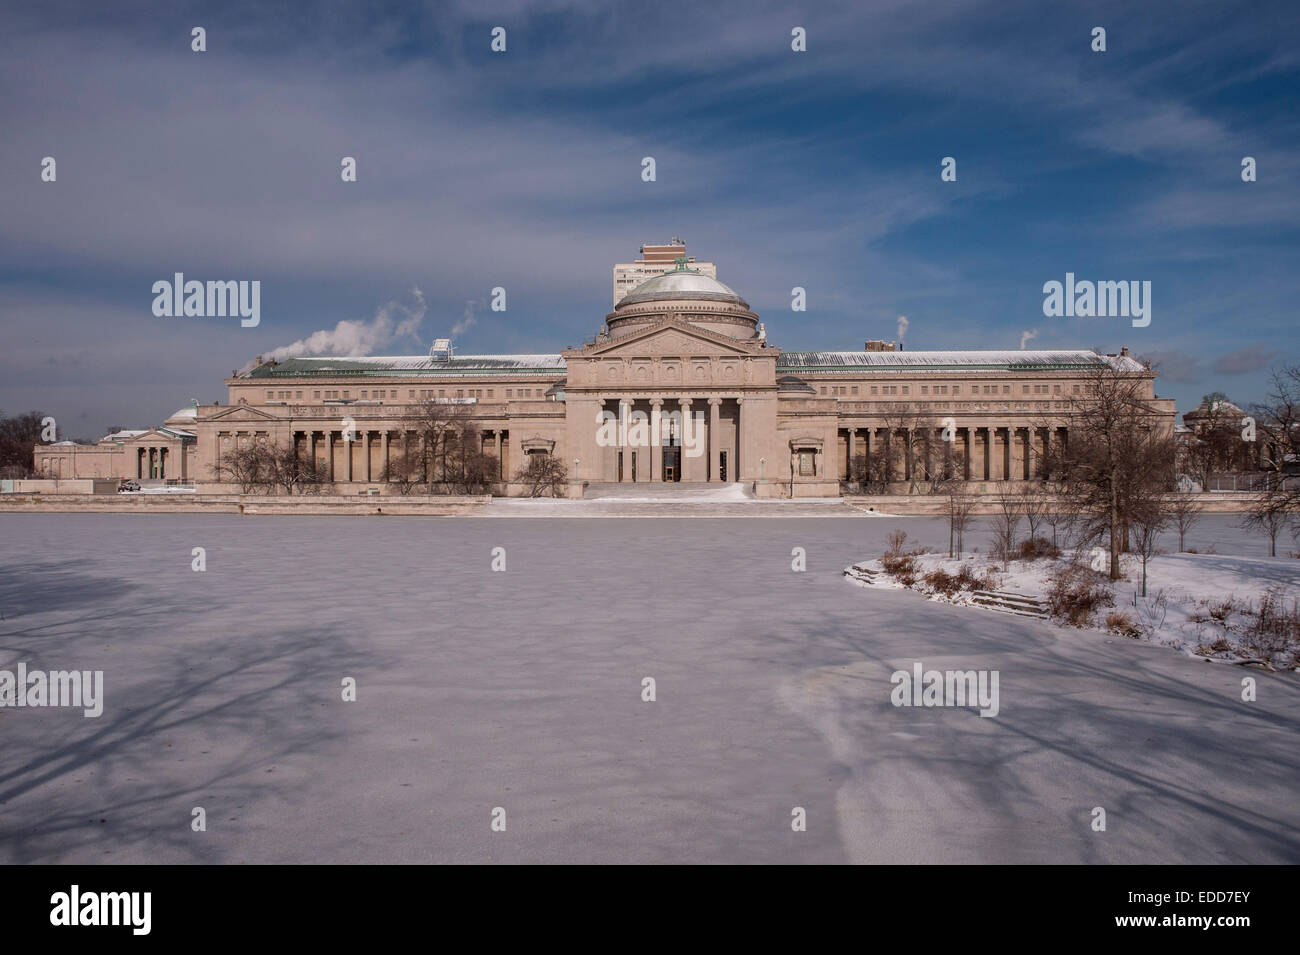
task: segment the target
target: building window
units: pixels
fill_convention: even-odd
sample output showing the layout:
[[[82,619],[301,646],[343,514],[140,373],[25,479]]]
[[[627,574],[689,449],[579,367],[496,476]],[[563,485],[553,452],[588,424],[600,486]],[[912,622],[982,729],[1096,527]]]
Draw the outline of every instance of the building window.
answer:
[[[870,394],[874,396],[878,394],[878,390],[877,386],[870,386]]]
[[[910,386],[904,385],[902,388],[902,395],[909,395],[910,391]]]
[[[319,399],[321,396],[321,392],[318,390],[313,390],[312,395],[313,399]]]
[[[274,392],[272,391],[267,391],[266,394],[266,399],[270,400],[274,398]]]
[[[921,394],[924,396],[929,394],[929,387],[926,385],[921,385]]]
[[[1003,394],[1008,396],[1011,392],[1011,387],[1008,383],[1008,385],[1003,385]]]
[[[852,395],[856,397],[859,393],[859,389],[858,386],[852,386],[851,391]]]

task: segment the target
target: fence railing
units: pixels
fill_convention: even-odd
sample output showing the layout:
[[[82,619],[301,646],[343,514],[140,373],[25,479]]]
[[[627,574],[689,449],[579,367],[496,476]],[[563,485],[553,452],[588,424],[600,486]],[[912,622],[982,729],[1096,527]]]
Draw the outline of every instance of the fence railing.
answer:
[[[1261,492],[1280,486],[1287,489],[1292,489],[1300,486],[1300,475],[1279,475],[1274,472],[1251,472],[1247,473],[1227,473],[1210,475],[1205,491],[1234,491]]]

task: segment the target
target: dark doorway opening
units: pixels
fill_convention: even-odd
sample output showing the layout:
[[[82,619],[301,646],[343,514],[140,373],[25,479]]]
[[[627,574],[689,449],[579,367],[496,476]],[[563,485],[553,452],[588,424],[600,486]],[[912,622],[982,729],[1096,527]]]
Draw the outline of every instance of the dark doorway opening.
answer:
[[[681,478],[681,448],[673,446],[663,447],[663,470],[662,481],[667,482],[679,482]]]

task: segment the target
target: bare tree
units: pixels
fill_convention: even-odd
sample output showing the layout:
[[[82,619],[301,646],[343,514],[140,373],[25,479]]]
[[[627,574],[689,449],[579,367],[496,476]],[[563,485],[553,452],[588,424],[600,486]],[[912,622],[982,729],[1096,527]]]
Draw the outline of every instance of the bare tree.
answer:
[[[317,462],[309,455],[303,456],[292,442],[285,444],[266,442],[259,447],[263,459],[264,477],[269,485],[282,489],[286,494],[303,493],[310,487],[313,491],[323,482],[325,475]]]
[[[395,485],[401,495],[408,495],[422,483],[424,472],[424,459],[418,448],[412,448],[405,441],[399,448],[391,453],[381,472],[380,480]]]
[[[1125,547],[1134,516],[1173,485],[1174,446],[1171,434],[1157,417],[1146,394],[1148,378],[1134,373],[1116,361],[1107,363],[1089,374],[1082,393],[1071,398],[1071,426],[1068,445],[1053,450],[1062,498],[1077,517],[1076,544],[1083,547],[1104,542],[1108,543],[1110,580],[1121,578],[1119,555]]]
[[[1147,597],[1147,562],[1156,552],[1158,537],[1171,520],[1171,516],[1159,498],[1148,498],[1129,515],[1134,548],[1141,558],[1142,570],[1141,597]]]
[[[1291,523],[1293,515],[1276,506],[1268,494],[1261,494],[1253,501],[1241,520],[1241,526],[1248,529],[1260,530],[1269,536],[1270,544],[1270,557],[1276,557],[1276,540],[1278,533]]]
[[[868,456],[864,455],[858,455],[854,457],[854,467],[853,472],[863,492],[870,494],[885,494],[888,488],[887,462],[883,453],[879,451]]]
[[[418,450],[422,483],[427,483],[430,494],[440,485],[445,485],[459,475],[460,455],[465,445],[465,434],[472,430],[469,405],[446,399],[427,399],[418,403],[415,414],[409,420],[408,426],[414,433]]]
[[[527,463],[516,472],[515,481],[527,486],[531,498],[546,496],[557,498],[565,496],[567,489],[567,470],[558,456],[542,453],[527,454]]]
[[[971,496],[957,493],[950,490],[949,497],[950,541],[949,556],[961,559],[964,549],[964,534],[971,523],[974,500]],[[954,556],[954,542],[956,551]]]
[[[1164,509],[1177,529],[1179,540],[1179,552],[1186,551],[1185,541],[1186,535],[1199,520],[1202,512],[1201,506],[1192,494],[1176,492],[1165,499]]]
[[[1001,482],[998,487],[998,491],[993,495],[994,513],[990,520],[990,528],[994,535],[994,554],[1001,557],[1005,570],[1013,554],[1017,538],[1017,532],[1023,513],[1022,509],[1023,503],[1022,498],[1011,482]]]
[[[24,478],[33,473],[35,447],[43,442],[45,415],[37,410],[9,416],[0,413],[0,467],[2,476],[9,478]],[[56,439],[62,435],[54,434]]]
[[[214,476],[218,481],[238,484],[243,493],[252,493],[255,488],[270,486],[271,476],[263,441],[259,438],[247,444],[233,448],[221,456],[220,463],[213,467]]]
[[[1017,490],[1020,500],[1020,510],[1028,526],[1029,539],[1033,541],[1037,539],[1038,529],[1047,520],[1048,498],[1043,485],[1036,481],[1027,481],[1019,484]]]
[[[1272,390],[1266,402],[1252,406],[1256,424],[1256,439],[1262,466],[1271,473],[1264,493],[1258,503],[1257,512],[1270,511],[1293,516],[1300,514],[1300,476],[1286,474],[1289,466],[1300,462],[1300,364],[1275,369],[1272,374]]]
[[[908,481],[907,494],[920,493],[924,484],[926,490],[934,492],[932,482],[936,473],[932,444],[927,438],[935,430],[937,423],[933,417],[919,410],[909,402],[896,402],[889,405],[881,418],[887,432],[888,463],[887,469],[891,479],[897,478]]]

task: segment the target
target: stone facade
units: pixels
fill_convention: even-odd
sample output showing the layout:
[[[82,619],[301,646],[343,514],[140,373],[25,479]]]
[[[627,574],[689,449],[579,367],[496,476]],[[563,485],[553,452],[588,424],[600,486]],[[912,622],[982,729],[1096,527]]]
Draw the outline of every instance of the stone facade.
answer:
[[[875,468],[894,492],[922,491],[930,477],[945,470],[976,492],[999,481],[1036,479],[1042,454],[1052,443],[1069,441],[1069,404],[1099,365],[1108,364],[1137,377],[1164,426],[1174,427],[1174,402],[1154,396],[1155,373],[1127,355],[1103,356],[1091,351],[1027,351],[899,352],[870,342],[863,352],[785,352],[769,343],[758,315],[728,287],[680,262],[677,268],[647,281],[619,301],[596,336],[581,347],[550,355],[414,356],[292,359],[263,363],[227,380],[228,403],[183,410],[160,429],[81,449],[51,477],[137,476],[157,446],[167,478],[210,483],[224,453],[258,437],[292,445],[320,461],[330,481],[346,491],[381,484],[387,461],[418,438],[413,422],[427,402],[462,404],[506,494],[521,492],[511,480],[531,454],[556,455],[565,463],[573,497],[589,482],[743,482],[761,497],[836,497],[861,468]],[[36,466],[60,453],[52,446],[38,449]]]

